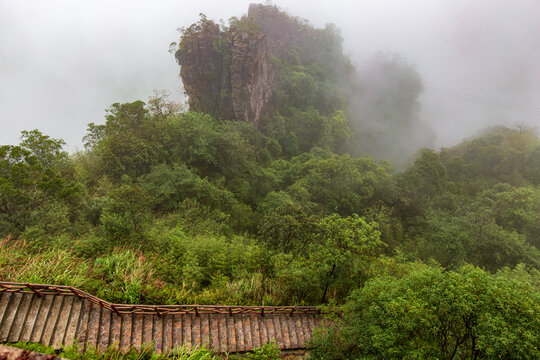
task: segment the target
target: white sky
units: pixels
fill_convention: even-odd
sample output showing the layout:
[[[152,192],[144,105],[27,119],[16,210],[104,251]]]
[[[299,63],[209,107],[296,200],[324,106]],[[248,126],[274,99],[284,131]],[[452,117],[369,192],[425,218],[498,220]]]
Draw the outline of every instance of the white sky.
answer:
[[[18,144],[20,131],[37,128],[50,136],[64,139],[72,150],[79,148],[89,122],[104,123],[105,109],[112,103],[147,99],[157,89],[171,90],[174,98],[182,98],[181,81],[178,76],[178,65],[168,50],[169,44],[178,39],[177,27],[187,26],[196,21],[201,11],[213,20],[225,19],[246,13],[250,1],[230,0],[150,1],[0,0],[0,144]],[[434,88],[450,90],[534,106],[540,108],[540,0],[346,0],[320,1],[288,0],[273,2],[292,14],[308,19],[318,28],[333,22],[342,30],[345,50],[359,66],[378,51],[399,53],[417,66],[427,88],[421,100],[423,104],[422,118],[436,129],[439,145],[450,145],[490,124],[511,125],[521,123],[540,127],[540,112],[532,111],[523,112],[511,111],[494,103],[484,104],[444,94]]]

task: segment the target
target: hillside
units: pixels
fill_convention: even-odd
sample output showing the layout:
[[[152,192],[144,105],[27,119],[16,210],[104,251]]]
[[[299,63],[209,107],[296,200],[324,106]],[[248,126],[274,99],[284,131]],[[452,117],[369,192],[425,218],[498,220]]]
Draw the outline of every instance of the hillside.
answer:
[[[414,144],[411,132],[428,141],[430,130],[417,119],[418,97],[423,87],[419,73],[402,58],[379,56],[368,70],[357,71],[344,55],[338,30],[331,25],[321,30],[270,5],[251,5],[246,16],[232,19],[226,27],[204,17],[182,31],[175,54],[189,102],[187,111],[160,92],[146,101],[112,104],[102,124],[89,123],[84,151],[68,154],[61,139],[54,139],[37,130],[23,131],[20,144],[0,146],[0,280],[74,286],[115,304],[332,305],[343,312],[343,323],[314,339],[314,358],[337,358],[341,348],[360,358],[469,358],[490,358],[500,354],[518,354],[515,358],[535,358],[540,334],[540,138],[533,129],[494,127],[454,147],[438,151],[419,147],[412,162],[404,159]]]

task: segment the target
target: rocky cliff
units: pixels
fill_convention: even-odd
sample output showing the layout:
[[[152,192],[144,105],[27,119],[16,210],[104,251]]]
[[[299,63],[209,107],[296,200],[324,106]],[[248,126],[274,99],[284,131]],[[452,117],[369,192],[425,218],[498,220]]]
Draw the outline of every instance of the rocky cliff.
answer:
[[[276,64],[290,56],[291,51],[310,29],[299,19],[291,17],[274,6],[251,4],[247,15],[239,19],[232,19],[229,28],[221,28],[212,21],[202,17],[200,21],[185,30],[175,55],[181,67],[180,73],[188,96],[191,109],[211,114],[220,119],[244,120],[258,126],[264,112],[270,110],[272,99],[277,89],[276,76],[279,70]]]

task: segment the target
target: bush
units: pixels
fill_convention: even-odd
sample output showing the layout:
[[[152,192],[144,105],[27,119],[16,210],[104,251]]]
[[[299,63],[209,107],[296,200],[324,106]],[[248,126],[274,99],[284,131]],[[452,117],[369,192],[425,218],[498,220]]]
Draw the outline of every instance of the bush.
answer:
[[[204,346],[200,347],[188,348],[184,346],[177,347],[173,349],[167,354],[158,354],[154,352],[152,344],[145,345],[139,350],[134,349],[122,350],[112,347],[100,352],[94,349],[81,353],[76,345],[70,346],[58,351],[52,347],[37,343],[19,342],[9,346],[11,346],[36,352],[49,355],[56,355],[62,358],[73,360],[177,360],[217,360],[223,358]],[[270,360],[276,360],[280,359],[280,349],[276,343],[272,341],[248,353],[243,357],[232,355],[227,355],[226,359]]]
[[[336,322],[334,327],[326,329],[316,334],[311,342],[313,359],[392,359],[396,358],[417,359],[492,359],[500,357],[515,359],[537,359],[540,354],[537,347],[540,340],[540,294],[527,282],[519,281],[500,275],[496,277],[480,269],[470,266],[463,267],[460,272],[446,271],[439,267],[429,267],[422,265],[415,268],[407,275],[401,278],[383,276],[369,280],[363,288],[353,292],[344,308],[344,318]]]
[[[153,351],[153,344],[145,345],[139,350],[134,349],[122,350],[112,347],[108,348],[104,351],[99,352],[95,349],[85,351],[81,353],[76,345],[70,346],[59,351],[57,351],[52,347],[36,343],[19,342],[14,344],[10,344],[10,346],[50,355],[56,355],[62,358],[73,360],[169,360],[217,360],[220,358],[210,350],[204,347],[195,347],[190,349],[184,346],[175,348],[168,354],[158,354]]]
[[[254,349],[252,353],[246,353],[246,359],[251,360],[276,360],[280,359],[280,354],[281,352],[278,346],[273,339],[270,343],[267,343],[262,346],[258,348]]]

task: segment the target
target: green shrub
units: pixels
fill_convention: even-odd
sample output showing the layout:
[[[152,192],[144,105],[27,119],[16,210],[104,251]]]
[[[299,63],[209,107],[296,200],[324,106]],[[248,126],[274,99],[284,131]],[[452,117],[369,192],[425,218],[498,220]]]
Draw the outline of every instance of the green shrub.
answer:
[[[214,353],[209,349],[203,346],[190,348],[184,346],[176,347],[167,354],[158,354],[153,351],[153,344],[144,344],[140,350],[133,349],[125,350],[110,347],[103,351],[97,351],[95,348],[81,353],[76,345],[70,346],[60,350],[57,350],[50,346],[46,346],[38,343],[18,342],[9,346],[11,346],[44,354],[53,355],[72,360],[217,360],[224,357]],[[280,359],[280,348],[272,341],[246,354],[245,359],[252,360],[276,360]],[[244,358],[233,355],[225,355],[227,359],[241,359]]]
[[[383,276],[370,279],[363,288],[353,292],[344,308],[343,320],[337,320],[334,325],[315,334],[311,343],[311,359],[465,359],[493,359],[501,357],[515,359],[537,359],[540,354],[538,347],[540,339],[540,295],[527,281],[518,281],[500,275],[496,277],[482,270],[469,266],[462,268],[460,272],[446,271],[442,268],[422,265],[413,268],[409,274],[400,278]]]
[[[253,350],[253,352],[248,352],[246,355],[246,359],[251,360],[279,360],[281,351],[278,345],[277,345],[273,339],[271,342],[265,344],[260,347]]]

